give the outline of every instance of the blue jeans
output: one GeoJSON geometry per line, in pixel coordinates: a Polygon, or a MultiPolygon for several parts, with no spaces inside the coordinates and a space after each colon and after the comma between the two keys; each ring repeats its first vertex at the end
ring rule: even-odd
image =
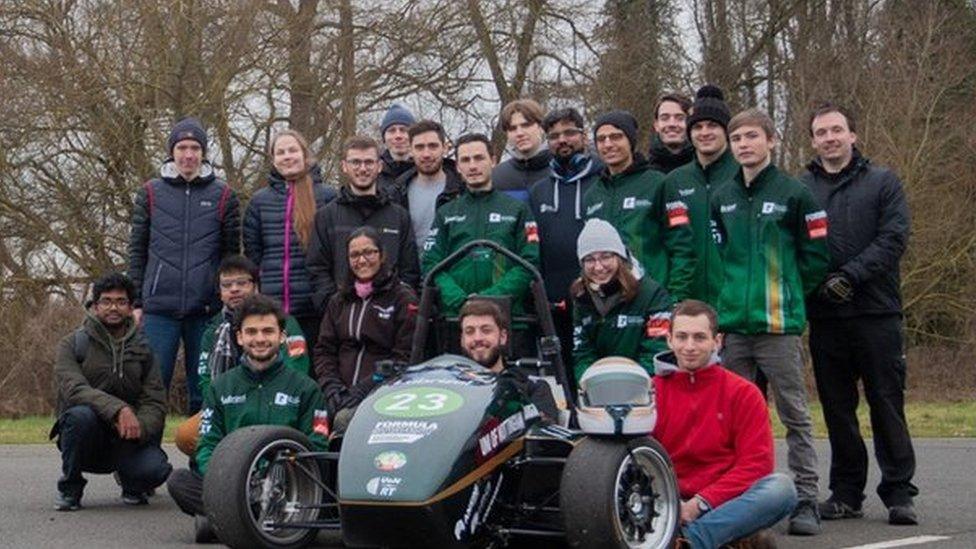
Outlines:
{"type": "Polygon", "coordinates": [[[787,475],[780,473],[773,473],[755,482],[748,490],[738,497],[728,501],[703,515],[683,528],[682,534],[691,544],[693,548],[711,549],[744,537],[775,524],[787,516],[796,505],[797,495],[793,482],[787,475]]]}
{"type": "Polygon", "coordinates": [[[143,318],[143,329],[149,344],[157,358],[164,384],[168,391],[174,373],[176,357],[182,339],[184,350],[188,403],[188,414],[192,415],[200,409],[202,402],[198,381],[197,367],[200,351],[200,342],[209,318],[204,315],[176,318],[163,315],[145,314],[143,318]]]}

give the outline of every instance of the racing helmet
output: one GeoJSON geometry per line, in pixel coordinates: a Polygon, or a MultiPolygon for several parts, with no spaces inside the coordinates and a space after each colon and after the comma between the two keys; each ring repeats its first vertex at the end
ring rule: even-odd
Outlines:
{"type": "Polygon", "coordinates": [[[611,355],[594,362],[584,373],[579,382],[578,421],[581,429],[588,434],[617,435],[647,435],[653,430],[656,420],[656,409],[654,401],[653,385],[647,371],[630,358],[611,355]]]}

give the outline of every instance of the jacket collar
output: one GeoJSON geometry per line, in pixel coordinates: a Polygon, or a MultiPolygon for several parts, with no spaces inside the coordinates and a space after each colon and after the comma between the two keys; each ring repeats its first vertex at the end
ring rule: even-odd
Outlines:
{"type": "Polygon", "coordinates": [[[656,132],[652,134],[650,147],[648,153],[649,161],[653,164],[660,165],[669,171],[680,166],[685,164],[695,158],[694,148],[690,140],[686,140],[680,151],[675,153],[665,146],[656,132]]]}
{"type": "Polygon", "coordinates": [[[676,358],[673,351],[665,351],[655,355],[653,361],[656,376],[665,377],[677,374],[688,376],[692,374],[697,378],[704,376],[709,377],[717,374],[718,367],[721,367],[721,359],[717,353],[713,353],[708,365],[694,372],[685,372],[679,369],[676,358]]]}
{"type": "Polygon", "coordinates": [[[216,178],[215,172],[213,167],[209,160],[202,161],[199,175],[193,180],[188,182],[184,180],[177,167],[174,160],[171,156],[161,166],[159,172],[160,178],[171,184],[204,184],[208,183],[216,178]]]}
{"type": "Polygon", "coordinates": [[[125,320],[126,329],[122,337],[117,340],[111,335],[106,327],[90,310],[86,310],[83,325],[84,329],[92,338],[97,340],[110,349],[115,346],[117,342],[124,342],[127,347],[138,333],[138,328],[131,317],[125,320]]]}
{"type": "Polygon", "coordinates": [[[387,192],[382,192],[378,188],[376,193],[371,195],[358,195],[353,193],[349,189],[347,185],[343,185],[339,190],[338,198],[336,199],[338,203],[346,205],[359,206],[364,206],[372,208],[378,208],[387,204],[390,200],[387,192]]]}
{"type": "Polygon", "coordinates": [[[744,170],[741,166],[736,173],[735,180],[741,189],[748,193],[757,193],[766,185],[768,181],[775,179],[778,175],[779,171],[774,163],[770,162],[770,164],[757,174],[755,178],[748,187],[745,185],[744,174],[744,170]]]}
{"type": "Polygon", "coordinates": [[[851,161],[841,171],[836,174],[828,173],[824,167],[820,156],[815,157],[808,163],[807,168],[810,172],[817,176],[833,181],[842,182],[852,179],[862,170],[867,168],[870,163],[869,159],[863,156],[858,148],[854,145],[851,161]]]}
{"type": "Polygon", "coordinates": [[[618,174],[610,174],[609,167],[605,167],[601,172],[600,176],[602,180],[607,182],[626,177],[630,175],[647,171],[650,167],[648,162],[640,152],[633,152],[633,161],[627,169],[618,174]]]}
{"type": "Polygon", "coordinates": [[[253,371],[248,363],[247,356],[242,353],[240,360],[240,366],[245,376],[249,379],[256,382],[262,382],[275,376],[278,372],[282,370],[284,364],[281,355],[280,350],[273,363],[266,369],[260,372],[253,371]]]}

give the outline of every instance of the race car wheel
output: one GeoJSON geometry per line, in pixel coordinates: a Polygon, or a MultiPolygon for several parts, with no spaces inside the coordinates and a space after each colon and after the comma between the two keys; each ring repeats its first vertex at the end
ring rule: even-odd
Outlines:
{"type": "Polygon", "coordinates": [[[278,549],[303,547],[313,541],[317,533],[316,529],[270,526],[276,524],[314,521],[318,516],[318,506],[322,500],[321,473],[315,461],[290,459],[295,453],[308,451],[312,447],[304,434],[291,428],[276,426],[252,426],[236,430],[222,440],[213,453],[204,481],[204,506],[213,529],[220,541],[233,548],[269,547],[278,549]]]}
{"type": "Polygon", "coordinates": [[[630,441],[609,439],[587,438],[572,451],[563,470],[560,488],[560,503],[567,540],[570,547],[587,548],[635,548],[646,549],[671,547],[679,531],[680,503],[677,482],[670,459],[657,441],[642,437],[630,441]]]}

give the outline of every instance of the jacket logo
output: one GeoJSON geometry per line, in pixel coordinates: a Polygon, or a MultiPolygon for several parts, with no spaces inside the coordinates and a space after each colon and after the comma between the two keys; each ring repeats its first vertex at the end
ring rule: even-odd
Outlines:
{"type": "Polygon", "coordinates": [[[652,205],[652,201],[645,199],[639,199],[635,197],[624,197],[622,205],[622,209],[634,209],[640,207],[648,207],[652,205]]]}
{"type": "Polygon", "coordinates": [[[644,324],[644,318],[640,316],[635,316],[622,314],[617,316],[617,320],[616,325],[617,328],[625,328],[629,325],[634,324],[644,324]]]}
{"type": "Polygon", "coordinates": [[[683,201],[674,201],[666,203],[666,207],[669,223],[669,227],[675,227],[689,224],[688,207],[683,201]]]}
{"type": "Polygon", "coordinates": [[[538,227],[535,221],[529,221],[524,224],[524,229],[526,241],[530,243],[539,243],[538,227]]]}
{"type": "Polygon", "coordinates": [[[222,405],[237,404],[241,404],[246,402],[246,394],[242,394],[240,395],[231,395],[221,396],[220,400],[222,405]]]}
{"type": "Polygon", "coordinates": [[[395,308],[395,304],[385,308],[375,304],[373,306],[377,311],[379,318],[386,320],[390,320],[395,308]]]}
{"type": "Polygon", "coordinates": [[[199,204],[202,207],[213,207],[213,202],[209,200],[201,200],[199,204]]]}
{"type": "Polygon", "coordinates": [[[380,229],[383,234],[393,234],[398,235],[400,230],[396,229],[383,227],[385,228],[380,229]]]}
{"type": "Polygon", "coordinates": [[[307,343],[304,336],[290,336],[286,338],[286,345],[288,356],[293,357],[302,356],[306,354],[307,350],[307,343]]]}
{"type": "Polygon", "coordinates": [[[509,216],[494,212],[489,213],[488,222],[490,223],[513,222],[517,219],[513,216],[509,216]]]}
{"type": "Polygon", "coordinates": [[[828,233],[828,221],[826,212],[822,210],[805,215],[805,220],[807,225],[808,235],[810,239],[818,239],[826,237],[828,233]]]}
{"type": "Polygon", "coordinates": [[[736,210],[737,206],[736,202],[731,204],[725,204],[720,206],[720,212],[724,214],[725,213],[730,213],[736,210]]]}
{"type": "Polygon", "coordinates": [[[603,206],[603,202],[599,202],[590,206],[588,206],[586,210],[586,214],[587,216],[591,215],[602,208],[603,206]]]}
{"type": "Polygon", "coordinates": [[[457,216],[446,216],[444,220],[444,224],[451,223],[460,223],[466,221],[466,215],[461,215],[457,216]]]}
{"type": "Polygon", "coordinates": [[[761,212],[763,214],[785,213],[787,211],[787,207],[784,205],[777,204],[773,202],[763,202],[761,212]]]}
{"type": "Polygon", "coordinates": [[[555,212],[559,211],[553,206],[548,204],[541,204],[540,207],[540,213],[546,213],[550,211],[555,212]]]}
{"type": "Polygon", "coordinates": [[[279,392],[275,394],[274,400],[274,404],[280,406],[298,405],[300,401],[299,397],[286,394],[286,393],[279,392]]]}
{"type": "Polygon", "coordinates": [[[690,189],[679,189],[678,191],[680,197],[689,196],[695,193],[696,189],[692,188],[690,189]]]}
{"type": "Polygon", "coordinates": [[[625,209],[634,209],[636,200],[635,197],[626,197],[623,201],[622,208],[625,209]]]}

